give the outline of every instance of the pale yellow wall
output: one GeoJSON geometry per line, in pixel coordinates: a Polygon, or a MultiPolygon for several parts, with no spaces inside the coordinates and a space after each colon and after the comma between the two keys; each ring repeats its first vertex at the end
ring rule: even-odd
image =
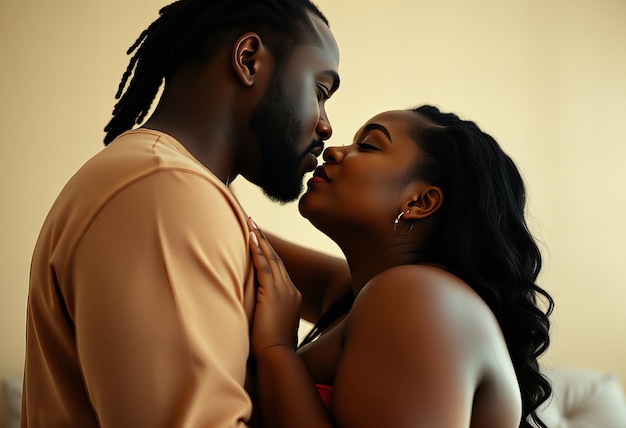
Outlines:
{"type": "MultiPolygon", "coordinates": [[[[545,360],[548,364],[591,368],[614,372],[626,383],[626,272],[624,268],[626,233],[626,169],[622,166],[626,157],[626,3],[622,0],[565,0],[469,1],[465,0],[409,1],[318,0],[340,44],[342,88],[327,106],[335,129],[331,144],[349,143],[358,125],[379,111],[429,102],[475,120],[496,138],[518,163],[527,181],[532,228],[544,248],[545,269],[540,281],[557,300],[552,350],[545,360]]],[[[130,0],[88,1],[83,0],[2,2],[0,6],[0,223],[0,344],[0,377],[17,376],[22,371],[25,306],[30,256],[40,226],[55,196],[74,170],[101,147],[102,129],[113,107],[113,92],[128,61],[123,52],[145,26],[156,17],[156,10],[169,1],[130,0]]],[[[336,248],[298,216],[295,205],[279,206],[265,201],[254,188],[238,180],[234,187],[248,210],[263,226],[328,252],[337,253],[336,248]]]]}

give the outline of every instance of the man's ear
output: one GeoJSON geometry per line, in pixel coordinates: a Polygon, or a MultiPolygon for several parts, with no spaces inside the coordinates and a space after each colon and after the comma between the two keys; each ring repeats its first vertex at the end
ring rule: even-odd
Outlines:
{"type": "Polygon", "coordinates": [[[430,185],[421,185],[417,191],[413,193],[411,197],[403,206],[403,211],[406,213],[403,219],[410,219],[415,220],[425,218],[436,212],[441,206],[443,202],[443,193],[439,187],[430,185]]]}
{"type": "Polygon", "coordinates": [[[267,51],[263,44],[259,35],[253,32],[249,32],[240,36],[235,43],[233,50],[232,64],[236,75],[245,86],[249,87],[253,85],[257,74],[262,64],[267,51]]]}

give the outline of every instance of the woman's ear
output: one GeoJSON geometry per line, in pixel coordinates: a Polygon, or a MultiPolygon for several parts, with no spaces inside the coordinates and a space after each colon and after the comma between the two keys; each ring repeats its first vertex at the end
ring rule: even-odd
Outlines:
{"type": "Polygon", "coordinates": [[[232,63],[235,73],[244,86],[250,87],[254,84],[256,76],[265,58],[267,52],[259,35],[253,32],[249,32],[240,36],[237,40],[234,46],[233,51],[232,63]]]}
{"type": "Polygon", "coordinates": [[[425,218],[436,212],[441,206],[443,202],[443,194],[440,188],[432,185],[422,185],[417,192],[413,193],[409,201],[406,202],[403,208],[404,212],[406,212],[404,218],[415,220],[425,218]]]}

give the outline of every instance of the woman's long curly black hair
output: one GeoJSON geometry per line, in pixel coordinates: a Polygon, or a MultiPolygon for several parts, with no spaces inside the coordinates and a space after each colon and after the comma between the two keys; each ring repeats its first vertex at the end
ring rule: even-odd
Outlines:
{"type": "Polygon", "coordinates": [[[120,134],[143,122],[163,82],[172,76],[181,65],[209,61],[227,35],[237,36],[247,31],[257,32],[271,49],[279,64],[295,42],[303,35],[312,33],[312,26],[306,12],[312,12],[328,24],[327,20],[315,5],[309,0],[179,0],[162,8],[159,17],[144,31],[128,50],[126,54],[134,54],[122,78],[115,96],[119,101],[114,107],[113,116],[105,128],[104,144],[107,145],[120,134]]]}
{"type": "MultiPolygon", "coordinates": [[[[425,128],[415,126],[413,137],[426,159],[417,168],[419,177],[441,188],[444,196],[437,228],[428,247],[427,261],[440,264],[466,282],[482,297],[496,316],[504,335],[520,386],[523,408],[523,418],[519,427],[531,428],[530,419],[540,428],[547,428],[536,414],[537,407],[549,398],[552,390],[548,381],[539,371],[538,358],[549,347],[549,317],[555,305],[551,296],[536,283],[542,262],[540,251],[529,230],[524,215],[526,195],[523,181],[514,163],[491,136],[485,133],[473,122],[463,120],[454,114],[441,112],[438,108],[426,105],[411,110],[438,126],[425,128]],[[541,308],[538,299],[542,299],[546,309],[541,308]]],[[[339,317],[349,311],[354,297],[350,294],[337,301],[318,322],[300,346],[311,342],[339,317]]]]}

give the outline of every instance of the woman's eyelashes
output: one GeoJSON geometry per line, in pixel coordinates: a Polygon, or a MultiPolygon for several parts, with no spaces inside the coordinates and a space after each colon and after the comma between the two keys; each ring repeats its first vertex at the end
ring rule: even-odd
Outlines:
{"type": "Polygon", "coordinates": [[[359,150],[362,151],[371,151],[375,150],[377,151],[381,149],[373,145],[366,142],[357,142],[356,144],[359,150]]]}

